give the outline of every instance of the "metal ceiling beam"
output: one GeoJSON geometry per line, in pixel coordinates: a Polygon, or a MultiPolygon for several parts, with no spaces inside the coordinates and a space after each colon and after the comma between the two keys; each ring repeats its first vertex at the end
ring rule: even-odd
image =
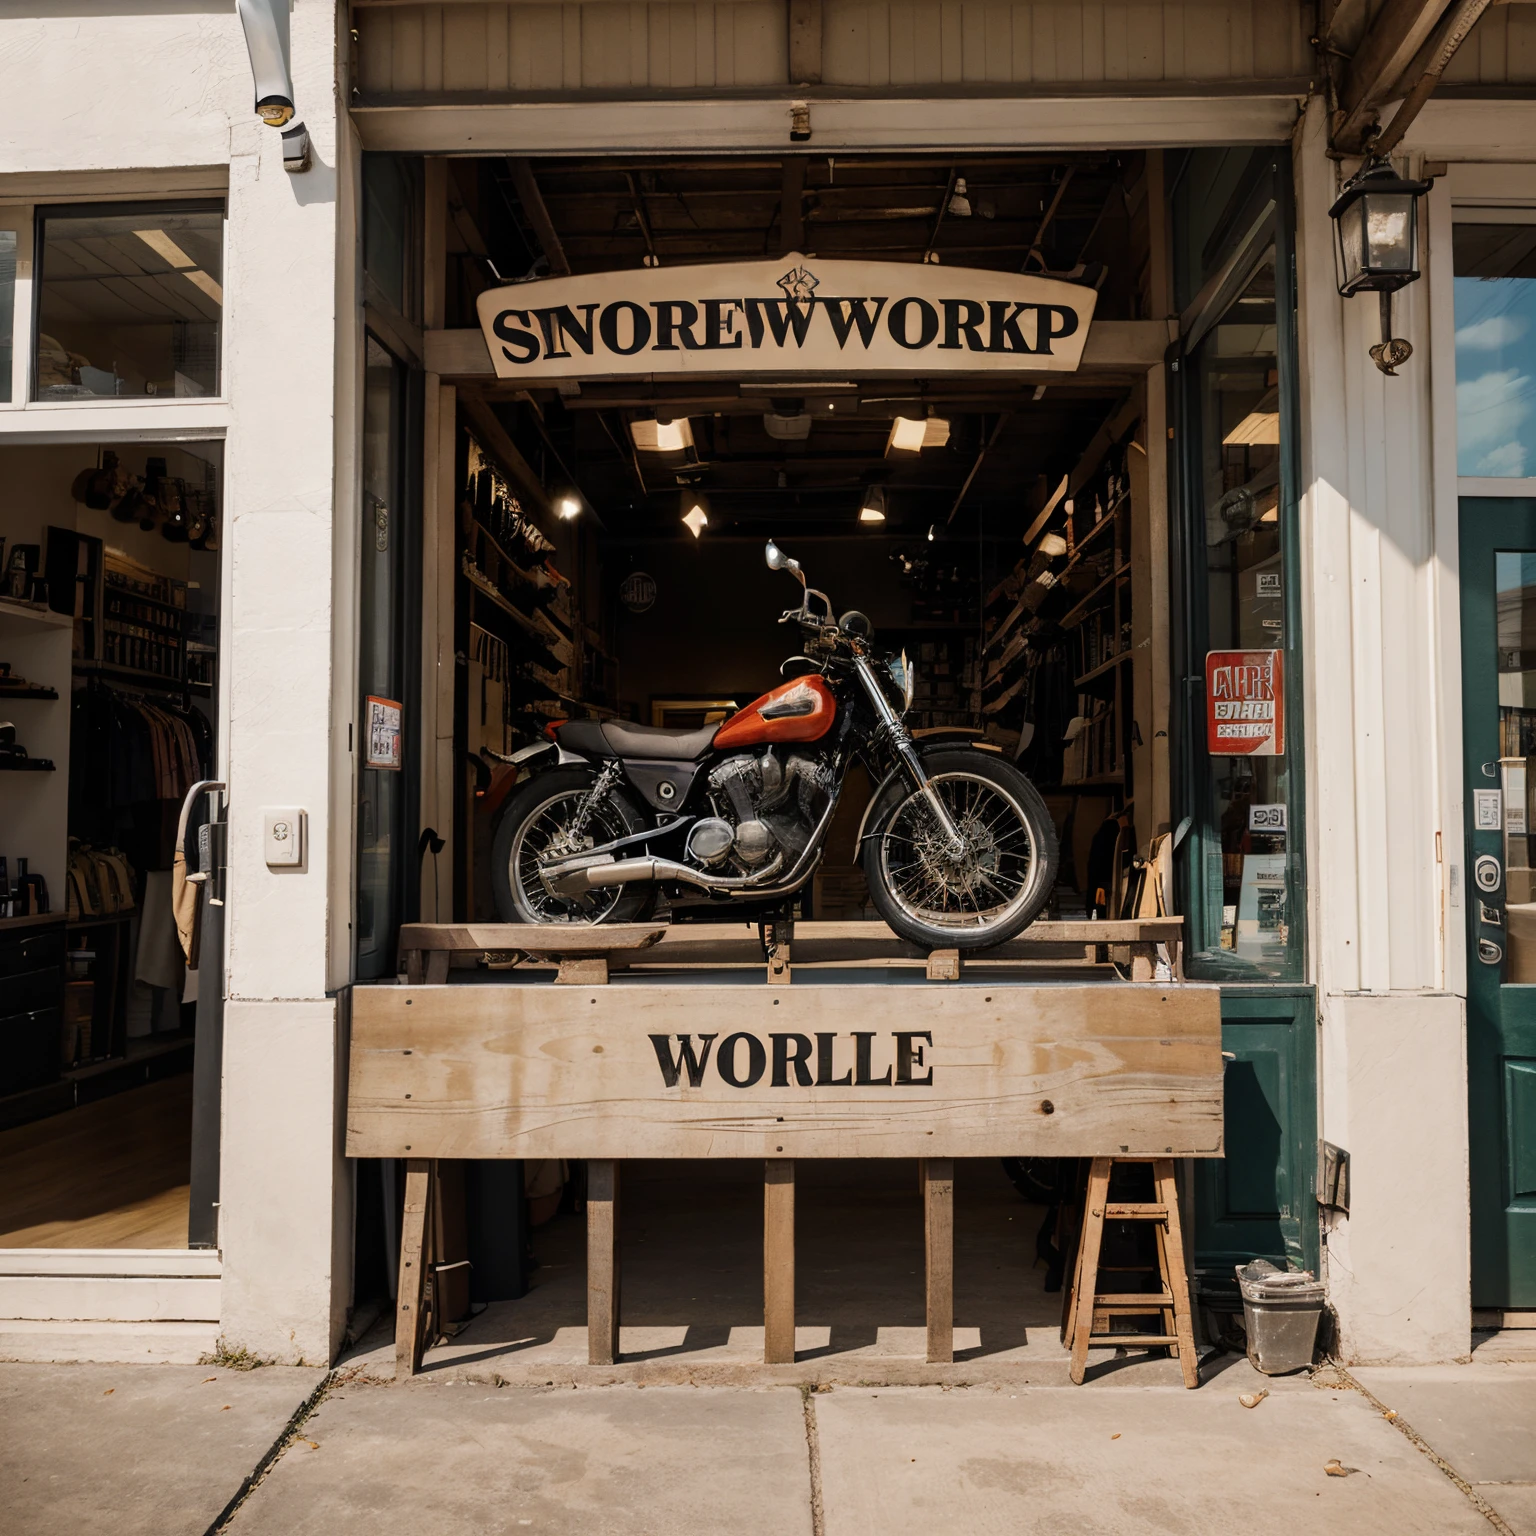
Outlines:
{"type": "Polygon", "coordinates": [[[543,197],[530,161],[525,158],[507,156],[507,162],[518,197],[549,264],[551,275],[565,276],[570,274],[571,268],[543,197]]]}

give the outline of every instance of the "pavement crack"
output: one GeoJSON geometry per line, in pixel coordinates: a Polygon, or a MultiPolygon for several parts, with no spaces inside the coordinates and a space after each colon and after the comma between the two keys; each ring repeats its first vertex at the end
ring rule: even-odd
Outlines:
{"type": "Polygon", "coordinates": [[[338,1381],[339,1372],[331,1369],[298,1407],[272,1444],[244,1479],[240,1487],[207,1529],[204,1536],[220,1536],[251,1494],[286,1450],[299,1436],[300,1431],[338,1381]]]}
{"type": "Polygon", "coordinates": [[[808,1455],[812,1536],[825,1536],[825,1527],[819,1435],[815,1405],[815,1387],[804,1383],[800,1388],[808,1455]]]}
{"type": "Polygon", "coordinates": [[[1342,1366],[1335,1365],[1330,1367],[1337,1377],[1363,1396],[1394,1428],[1400,1432],[1446,1476],[1468,1499],[1501,1536],[1518,1536],[1499,1514],[1456,1469],[1427,1442],[1398,1412],[1394,1412],[1342,1366]]]}

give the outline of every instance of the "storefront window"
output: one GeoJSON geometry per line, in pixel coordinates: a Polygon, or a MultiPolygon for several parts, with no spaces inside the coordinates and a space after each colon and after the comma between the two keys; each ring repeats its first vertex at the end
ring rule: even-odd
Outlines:
{"type": "Polygon", "coordinates": [[[0,402],[8,402],[11,398],[13,363],[14,312],[17,257],[17,235],[15,231],[0,229],[0,402]]]}
{"type": "Polygon", "coordinates": [[[39,210],[39,285],[33,398],[49,401],[118,397],[202,398],[219,393],[223,213],[216,205],[145,205],[39,210]]]}
{"type": "Polygon", "coordinates": [[[1457,224],[1454,228],[1456,375],[1459,475],[1473,477],[1536,477],[1536,224],[1457,224]]]}
{"type": "Polygon", "coordinates": [[[1288,633],[1285,547],[1291,513],[1282,437],[1284,410],[1275,249],[1271,247],[1244,278],[1241,289],[1187,359],[1188,477],[1186,545],[1190,585],[1187,636],[1186,784],[1195,831],[1185,867],[1193,972],[1223,979],[1287,980],[1300,976],[1301,842],[1294,771],[1299,759],[1298,722],[1286,702],[1296,689],[1294,638],[1288,633]]]}
{"type": "Polygon", "coordinates": [[[409,791],[415,780],[410,756],[415,694],[406,648],[416,637],[408,573],[419,571],[419,536],[408,513],[404,459],[408,381],[404,366],[370,335],[367,340],[364,400],[360,572],[358,868],[356,951],[358,977],[367,979],[393,973],[395,937],[404,915],[406,881],[415,869],[406,844],[409,791]]]}

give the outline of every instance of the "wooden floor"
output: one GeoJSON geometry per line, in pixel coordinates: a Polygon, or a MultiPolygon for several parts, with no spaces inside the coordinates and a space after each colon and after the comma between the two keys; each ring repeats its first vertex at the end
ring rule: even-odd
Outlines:
{"type": "Polygon", "coordinates": [[[0,1133],[0,1248],[31,1247],[100,1248],[186,1248],[188,1219],[192,1075],[184,1074],[110,1096],[103,1100],[0,1133]]]}

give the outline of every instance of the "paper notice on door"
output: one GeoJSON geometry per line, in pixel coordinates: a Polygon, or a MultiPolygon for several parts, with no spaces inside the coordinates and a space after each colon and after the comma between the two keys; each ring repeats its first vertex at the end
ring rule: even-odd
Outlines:
{"type": "Polygon", "coordinates": [[[366,753],[366,766],[376,769],[398,770],[402,768],[402,725],[403,707],[400,702],[369,695],[366,700],[366,712],[363,735],[366,753]]]}

